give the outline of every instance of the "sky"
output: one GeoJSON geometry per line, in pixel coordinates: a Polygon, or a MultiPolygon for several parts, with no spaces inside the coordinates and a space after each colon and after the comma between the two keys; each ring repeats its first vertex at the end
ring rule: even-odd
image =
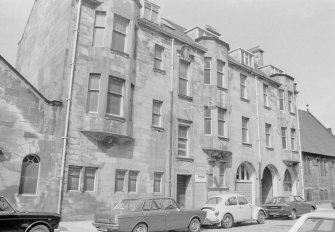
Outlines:
{"type": "MultiPolygon", "coordinates": [[[[335,0],[329,0],[150,0],[161,7],[161,15],[186,28],[197,26],[203,27],[207,25],[213,26],[221,35],[221,39],[230,44],[231,49],[240,47],[246,49],[259,45],[264,51],[264,65],[271,64],[279,68],[294,78],[299,92],[298,99],[300,109],[306,110],[306,105],[309,104],[309,110],[324,126],[333,128],[335,134],[335,0]]],[[[0,0],[0,55],[15,66],[17,44],[20,39],[33,4],[34,0],[0,0]]]]}

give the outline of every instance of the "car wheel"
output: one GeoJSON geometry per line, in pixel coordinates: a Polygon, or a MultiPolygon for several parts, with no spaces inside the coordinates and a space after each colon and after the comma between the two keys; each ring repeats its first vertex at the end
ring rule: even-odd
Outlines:
{"type": "Polygon", "coordinates": [[[233,219],[232,215],[228,214],[225,214],[221,222],[221,226],[224,228],[230,228],[232,227],[234,222],[233,223],[233,219]]]}
{"type": "Polygon", "coordinates": [[[258,214],[257,219],[257,223],[262,224],[264,224],[265,220],[265,213],[263,211],[259,211],[258,214]]]}
{"type": "Polygon", "coordinates": [[[132,231],[133,232],[147,232],[148,230],[147,226],[143,223],[140,223],[136,225],[132,231]]]}
{"type": "Polygon", "coordinates": [[[291,219],[294,220],[297,218],[296,210],[292,210],[291,213],[291,219]]]}
{"type": "Polygon", "coordinates": [[[195,218],[193,218],[190,223],[188,227],[188,231],[191,232],[199,232],[200,230],[200,223],[199,219],[195,218]]]}
{"type": "Polygon", "coordinates": [[[49,228],[47,226],[43,225],[35,225],[37,226],[33,226],[29,231],[30,232],[50,232],[49,228]]]}

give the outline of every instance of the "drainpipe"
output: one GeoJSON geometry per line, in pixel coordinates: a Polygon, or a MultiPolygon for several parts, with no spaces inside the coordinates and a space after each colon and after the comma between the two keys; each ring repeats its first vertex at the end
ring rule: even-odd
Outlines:
{"type": "Polygon", "coordinates": [[[73,47],[71,65],[70,84],[69,82],[68,96],[66,100],[67,102],[66,117],[65,121],[64,136],[62,137],[63,141],[62,158],[61,174],[60,181],[59,191],[58,206],[58,213],[61,214],[62,208],[61,210],[63,194],[64,180],[64,173],[65,167],[66,153],[67,141],[69,122],[70,109],[71,105],[72,95],[72,89],[74,77],[75,67],[76,58],[77,46],[79,31],[80,17],[82,2],[82,0],[78,0],[78,5],[76,21],[75,35],[73,43],[73,47]]]}
{"type": "Polygon", "coordinates": [[[172,174],[173,166],[172,168],[173,156],[173,118],[174,92],[173,93],[174,85],[174,38],[172,38],[171,55],[171,81],[170,92],[171,96],[170,123],[170,145],[169,164],[168,162],[169,168],[168,167],[169,173],[169,181],[168,185],[169,189],[169,197],[172,197],[172,174]]]}
{"type": "Polygon", "coordinates": [[[255,76],[255,80],[256,86],[255,90],[256,92],[256,106],[257,130],[257,141],[258,147],[259,165],[259,196],[260,202],[258,203],[262,204],[262,159],[261,148],[260,131],[260,127],[259,110],[259,104],[258,99],[259,101],[258,86],[258,78],[259,77],[255,76]]]}
{"type": "MultiPolygon", "coordinates": [[[[300,129],[299,111],[298,106],[298,96],[299,95],[295,94],[295,105],[297,120],[297,127],[299,139],[299,155],[300,163],[299,168],[301,184],[302,191],[301,192],[301,196],[305,199],[304,193],[305,195],[304,188],[304,169],[303,165],[302,148],[301,138],[300,129]]],[[[294,91],[296,91],[296,83],[293,85],[295,86],[294,91]]]]}

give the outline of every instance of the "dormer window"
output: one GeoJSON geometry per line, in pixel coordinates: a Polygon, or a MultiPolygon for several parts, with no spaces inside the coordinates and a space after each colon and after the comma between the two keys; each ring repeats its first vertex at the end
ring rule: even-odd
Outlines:
{"type": "Polygon", "coordinates": [[[245,65],[253,68],[253,55],[247,52],[242,50],[242,64],[244,64],[245,65]]]}
{"type": "Polygon", "coordinates": [[[144,3],[144,7],[143,18],[144,18],[158,24],[159,22],[159,9],[160,7],[148,1],[145,1],[144,3]]]}

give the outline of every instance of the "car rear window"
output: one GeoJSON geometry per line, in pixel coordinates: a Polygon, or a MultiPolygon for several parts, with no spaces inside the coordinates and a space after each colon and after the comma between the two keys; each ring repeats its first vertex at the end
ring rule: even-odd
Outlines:
{"type": "Polygon", "coordinates": [[[221,202],[222,198],[220,197],[211,197],[213,198],[209,198],[206,203],[207,204],[219,204],[221,202]]]}
{"type": "Polygon", "coordinates": [[[289,203],[290,201],[288,197],[276,197],[274,198],[273,198],[269,201],[267,203],[277,204],[278,203],[289,203]]]}
{"type": "Polygon", "coordinates": [[[113,208],[117,210],[134,211],[139,211],[141,207],[143,204],[143,200],[139,199],[125,199],[121,201],[113,208]]]}

